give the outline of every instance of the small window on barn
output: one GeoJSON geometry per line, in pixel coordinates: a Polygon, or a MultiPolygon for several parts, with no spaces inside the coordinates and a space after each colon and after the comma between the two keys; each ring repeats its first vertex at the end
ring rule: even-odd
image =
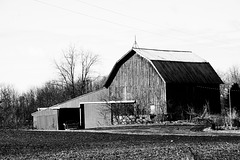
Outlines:
{"type": "Polygon", "coordinates": [[[155,109],[155,105],[151,105],[150,108],[150,114],[155,114],[156,113],[155,109]]]}

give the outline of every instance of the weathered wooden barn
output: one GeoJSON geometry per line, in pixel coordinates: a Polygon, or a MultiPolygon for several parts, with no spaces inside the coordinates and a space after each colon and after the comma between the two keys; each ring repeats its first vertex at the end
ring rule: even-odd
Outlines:
{"type": "Polygon", "coordinates": [[[182,118],[179,114],[185,112],[190,108],[194,108],[195,112],[202,111],[205,104],[209,105],[211,113],[220,113],[221,108],[220,105],[220,96],[219,85],[223,83],[210,64],[190,51],[159,50],[155,49],[134,48],[127,53],[115,64],[104,86],[109,89],[109,94],[110,98],[125,100],[136,100],[138,108],[136,109],[142,114],[148,114],[152,112],[155,114],[169,114],[174,119],[182,118]]]}
{"type": "Polygon", "coordinates": [[[183,115],[189,108],[193,108],[197,112],[203,110],[203,106],[207,103],[212,113],[220,113],[221,109],[220,104],[220,95],[219,86],[222,81],[208,62],[191,52],[187,51],[161,50],[140,48],[133,48],[116,62],[105,83],[104,88],[94,92],[86,94],[63,103],[47,108],[40,109],[39,111],[32,113],[34,125],[34,128],[41,129],[56,130],[60,130],[64,129],[64,123],[71,120],[79,122],[79,129],[94,128],[108,126],[113,124],[113,107],[131,107],[131,109],[124,109],[124,112],[131,112],[131,114],[140,115],[159,114],[161,115],[166,114],[171,115],[171,119],[181,119],[183,115]],[[110,110],[105,110],[110,104],[110,110]]]}

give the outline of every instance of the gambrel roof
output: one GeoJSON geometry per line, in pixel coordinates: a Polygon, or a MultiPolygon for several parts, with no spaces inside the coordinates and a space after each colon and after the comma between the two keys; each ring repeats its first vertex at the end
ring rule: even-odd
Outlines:
{"type": "Polygon", "coordinates": [[[135,54],[137,54],[145,59],[154,67],[156,71],[163,80],[167,83],[171,83],[171,84],[175,83],[194,84],[219,84],[223,83],[222,81],[209,63],[205,60],[193,53],[189,51],[162,50],[153,49],[139,48],[134,48],[117,61],[108,77],[107,82],[106,80],[105,87],[107,88],[110,86],[120,67],[129,59],[135,54]]]}

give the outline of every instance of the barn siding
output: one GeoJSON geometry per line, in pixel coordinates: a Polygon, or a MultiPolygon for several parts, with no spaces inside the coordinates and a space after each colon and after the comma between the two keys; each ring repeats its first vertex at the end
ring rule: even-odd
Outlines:
{"type": "Polygon", "coordinates": [[[85,120],[85,129],[90,128],[105,127],[111,125],[111,113],[106,111],[106,104],[84,104],[85,120]]]}
{"type": "Polygon", "coordinates": [[[33,114],[34,120],[34,128],[45,130],[58,130],[58,110],[55,110],[47,109],[42,111],[36,112],[33,114]]]}
{"type": "Polygon", "coordinates": [[[149,113],[149,105],[155,105],[156,109],[156,113],[162,113],[162,112],[166,113],[166,90],[164,81],[160,77],[156,71],[152,66],[146,59],[142,57],[137,54],[135,54],[122,65],[118,71],[109,88],[109,94],[110,98],[120,100],[136,100],[138,104],[142,107],[146,109],[146,113],[149,113]]]}

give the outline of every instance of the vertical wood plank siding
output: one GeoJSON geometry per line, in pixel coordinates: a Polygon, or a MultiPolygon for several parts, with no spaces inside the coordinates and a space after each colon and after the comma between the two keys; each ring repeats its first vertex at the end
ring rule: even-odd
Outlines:
{"type": "Polygon", "coordinates": [[[156,113],[166,113],[166,85],[149,62],[144,58],[136,54],[135,54],[122,65],[119,70],[109,88],[110,98],[125,100],[136,100],[138,104],[142,107],[146,109],[146,113],[149,113],[150,109],[150,105],[155,105],[156,109],[156,113]]]}

